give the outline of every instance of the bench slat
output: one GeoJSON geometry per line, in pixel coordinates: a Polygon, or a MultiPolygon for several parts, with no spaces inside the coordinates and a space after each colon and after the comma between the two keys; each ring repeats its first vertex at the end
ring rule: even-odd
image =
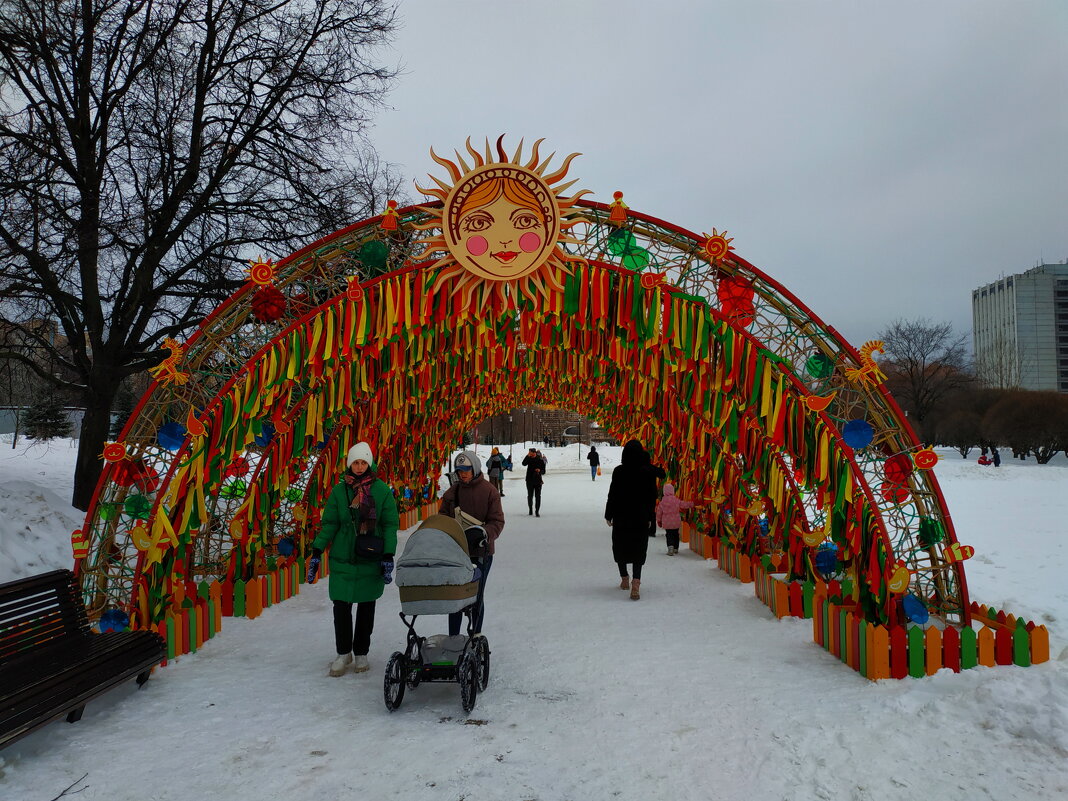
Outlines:
{"type": "Polygon", "coordinates": [[[69,720],[80,718],[80,709],[90,700],[132,677],[145,674],[165,658],[164,642],[158,634],[148,631],[91,633],[76,576],[71,571],[59,570],[0,585],[0,748],[60,717],[73,713],[69,720]]]}

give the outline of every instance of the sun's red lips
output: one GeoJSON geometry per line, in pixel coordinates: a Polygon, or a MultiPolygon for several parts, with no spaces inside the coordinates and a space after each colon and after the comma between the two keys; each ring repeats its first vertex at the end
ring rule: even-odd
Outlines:
{"type": "Polygon", "coordinates": [[[509,263],[517,257],[518,253],[514,251],[501,251],[492,254],[493,258],[505,263],[509,263]]]}

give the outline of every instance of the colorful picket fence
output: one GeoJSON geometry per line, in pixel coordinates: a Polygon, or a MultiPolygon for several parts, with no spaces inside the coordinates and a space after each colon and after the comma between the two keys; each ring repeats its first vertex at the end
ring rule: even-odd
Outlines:
{"type": "Polygon", "coordinates": [[[706,559],[719,559],[719,539],[698,530],[694,523],[687,521],[683,521],[680,531],[680,543],[687,544],[690,550],[706,559]]]}
{"type": "MultiPolygon", "coordinates": [[[[167,659],[174,659],[184,654],[193,653],[222,629],[222,617],[244,617],[255,620],[267,608],[297,595],[307,575],[304,559],[277,559],[275,569],[248,580],[202,582],[186,592],[178,608],[168,612],[164,620],[150,628],[164,638],[167,659]]],[[[411,528],[437,512],[440,502],[436,500],[400,513],[400,530],[411,528]]],[[[319,573],[320,579],[329,576],[329,551],[323,555],[319,573]]]]}
{"type": "Polygon", "coordinates": [[[718,567],[732,577],[744,583],[751,583],[753,579],[753,560],[728,541],[719,541],[718,550],[719,555],[717,561],[718,567]]]}
{"type": "Polygon", "coordinates": [[[920,677],[948,668],[956,672],[981,665],[991,667],[1002,665],[1028,666],[1049,660],[1049,641],[1047,628],[1018,620],[1015,629],[984,626],[977,631],[973,628],[956,629],[951,627],[941,630],[935,626],[887,627],[872,624],[860,617],[856,609],[822,599],[817,605],[813,621],[813,638],[820,645],[869,679],[920,677]]]}
{"type": "Polygon", "coordinates": [[[971,607],[974,622],[983,624],[981,628],[954,628],[886,626],[872,624],[861,616],[856,606],[833,600],[849,596],[838,583],[786,581],[785,574],[770,574],[759,563],[752,569],[755,594],[779,618],[788,616],[813,619],[813,640],[868,679],[920,677],[948,668],[956,672],[978,666],[1014,665],[1027,666],[1049,661],[1049,636],[1045,627],[978,604],[971,607]]]}

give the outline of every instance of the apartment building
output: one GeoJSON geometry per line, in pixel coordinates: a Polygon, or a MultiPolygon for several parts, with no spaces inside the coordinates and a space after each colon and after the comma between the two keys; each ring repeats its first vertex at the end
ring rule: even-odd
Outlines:
{"type": "Polygon", "coordinates": [[[977,376],[984,386],[1068,392],[1068,264],[1042,264],[1025,272],[1005,277],[974,290],[972,294],[973,332],[977,376]]]}

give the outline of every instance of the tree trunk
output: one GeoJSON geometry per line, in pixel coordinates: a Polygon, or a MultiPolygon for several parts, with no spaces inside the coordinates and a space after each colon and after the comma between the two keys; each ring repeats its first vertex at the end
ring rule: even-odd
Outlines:
{"type": "Polygon", "coordinates": [[[1041,446],[1035,450],[1036,456],[1036,460],[1038,464],[1047,464],[1060,450],[1054,446],[1041,446]]]}
{"type": "Polygon", "coordinates": [[[116,382],[101,391],[90,391],[85,393],[85,414],[81,424],[78,454],[76,464],[72,505],[82,511],[88,511],[99,478],[103,469],[103,462],[100,458],[110,433],[110,419],[117,386],[116,382]]]}

